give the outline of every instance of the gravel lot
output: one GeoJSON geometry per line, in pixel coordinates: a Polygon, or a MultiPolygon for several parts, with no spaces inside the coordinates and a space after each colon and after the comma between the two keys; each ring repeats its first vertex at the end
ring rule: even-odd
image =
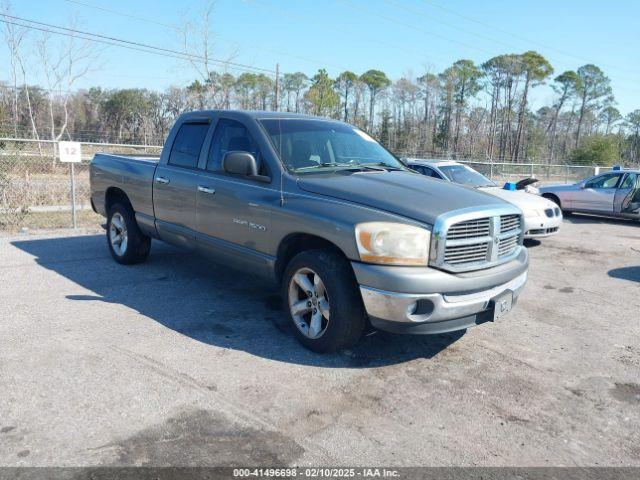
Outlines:
{"type": "Polygon", "coordinates": [[[531,246],[530,279],[517,307],[502,323],[481,325],[463,334],[413,337],[379,333],[368,336],[355,350],[325,357],[304,350],[284,331],[277,293],[257,281],[155,241],[148,263],[128,268],[111,261],[101,231],[0,237],[0,464],[13,466],[159,465],[404,465],[640,466],[640,225],[585,217],[569,217],[556,237],[531,246]]]}

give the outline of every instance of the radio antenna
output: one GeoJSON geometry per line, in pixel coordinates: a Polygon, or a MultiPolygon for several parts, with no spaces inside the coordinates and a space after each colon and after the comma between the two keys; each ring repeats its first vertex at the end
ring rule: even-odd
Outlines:
{"type": "Polygon", "coordinates": [[[281,208],[284,204],[284,194],[283,187],[284,171],[285,165],[283,152],[282,147],[282,138],[281,119],[278,115],[278,121],[279,139],[278,144],[280,160],[280,202],[281,208]]]}

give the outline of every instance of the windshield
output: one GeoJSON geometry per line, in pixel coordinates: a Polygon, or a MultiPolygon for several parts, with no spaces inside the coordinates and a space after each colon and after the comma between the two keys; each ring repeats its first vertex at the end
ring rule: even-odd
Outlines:
{"type": "Polygon", "coordinates": [[[495,183],[480,173],[465,165],[446,165],[438,167],[445,175],[449,180],[455,183],[474,187],[491,186],[495,186],[495,183]]]}
{"type": "Polygon", "coordinates": [[[323,171],[321,170],[334,171],[338,169],[362,168],[383,169],[404,169],[403,165],[391,154],[372,138],[364,132],[352,126],[336,122],[308,119],[265,119],[260,121],[266,130],[280,156],[282,161],[289,170],[298,173],[323,171]]]}

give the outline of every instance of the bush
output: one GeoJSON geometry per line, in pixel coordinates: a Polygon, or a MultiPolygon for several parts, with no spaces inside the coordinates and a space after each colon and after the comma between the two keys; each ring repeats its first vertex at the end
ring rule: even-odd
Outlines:
{"type": "Polygon", "coordinates": [[[571,164],[592,165],[611,166],[620,162],[620,152],[617,138],[613,136],[598,135],[594,135],[584,139],[582,145],[573,151],[570,157],[571,164]]]}

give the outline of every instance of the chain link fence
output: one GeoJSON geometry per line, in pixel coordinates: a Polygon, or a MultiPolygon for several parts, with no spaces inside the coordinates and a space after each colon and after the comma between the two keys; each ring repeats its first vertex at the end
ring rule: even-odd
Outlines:
{"type": "Polygon", "coordinates": [[[574,183],[588,177],[610,169],[611,167],[587,165],[577,165],[561,163],[533,162],[520,163],[500,161],[489,159],[459,158],[453,158],[445,153],[421,152],[407,152],[400,156],[407,158],[438,161],[449,160],[454,161],[468,165],[499,184],[515,181],[531,177],[535,178],[543,184],[554,183],[574,183]]]}
{"type": "MultiPolygon", "coordinates": [[[[45,228],[66,227],[72,225],[71,176],[71,164],[59,162],[57,143],[52,141],[36,141],[7,138],[0,138],[0,230],[16,231],[25,228],[45,228]]],[[[90,205],[89,164],[94,154],[98,152],[124,154],[159,154],[162,147],[158,146],[105,143],[82,143],[82,162],[73,165],[75,181],[75,202],[80,225],[96,221],[90,205]]]]}
{"type": "MultiPolygon", "coordinates": [[[[25,228],[44,228],[67,227],[72,225],[71,176],[70,164],[59,162],[56,142],[8,138],[0,138],[0,230],[16,231],[25,228]]],[[[608,169],[604,167],[539,163],[515,163],[465,158],[456,160],[470,166],[500,184],[533,176],[543,183],[571,183],[608,169]]],[[[145,145],[82,142],[82,162],[74,165],[77,216],[79,225],[90,224],[95,225],[100,219],[90,210],[89,162],[96,152],[120,154],[144,154],[159,155],[162,147],[157,145],[145,145]]],[[[402,156],[413,158],[434,159],[448,159],[445,154],[406,152],[402,156]]]]}
{"type": "Polygon", "coordinates": [[[515,181],[530,177],[537,179],[543,184],[548,183],[574,183],[580,180],[593,175],[601,171],[605,171],[609,167],[551,164],[521,163],[488,162],[463,160],[459,163],[464,163],[475,169],[499,184],[515,181]]]}

